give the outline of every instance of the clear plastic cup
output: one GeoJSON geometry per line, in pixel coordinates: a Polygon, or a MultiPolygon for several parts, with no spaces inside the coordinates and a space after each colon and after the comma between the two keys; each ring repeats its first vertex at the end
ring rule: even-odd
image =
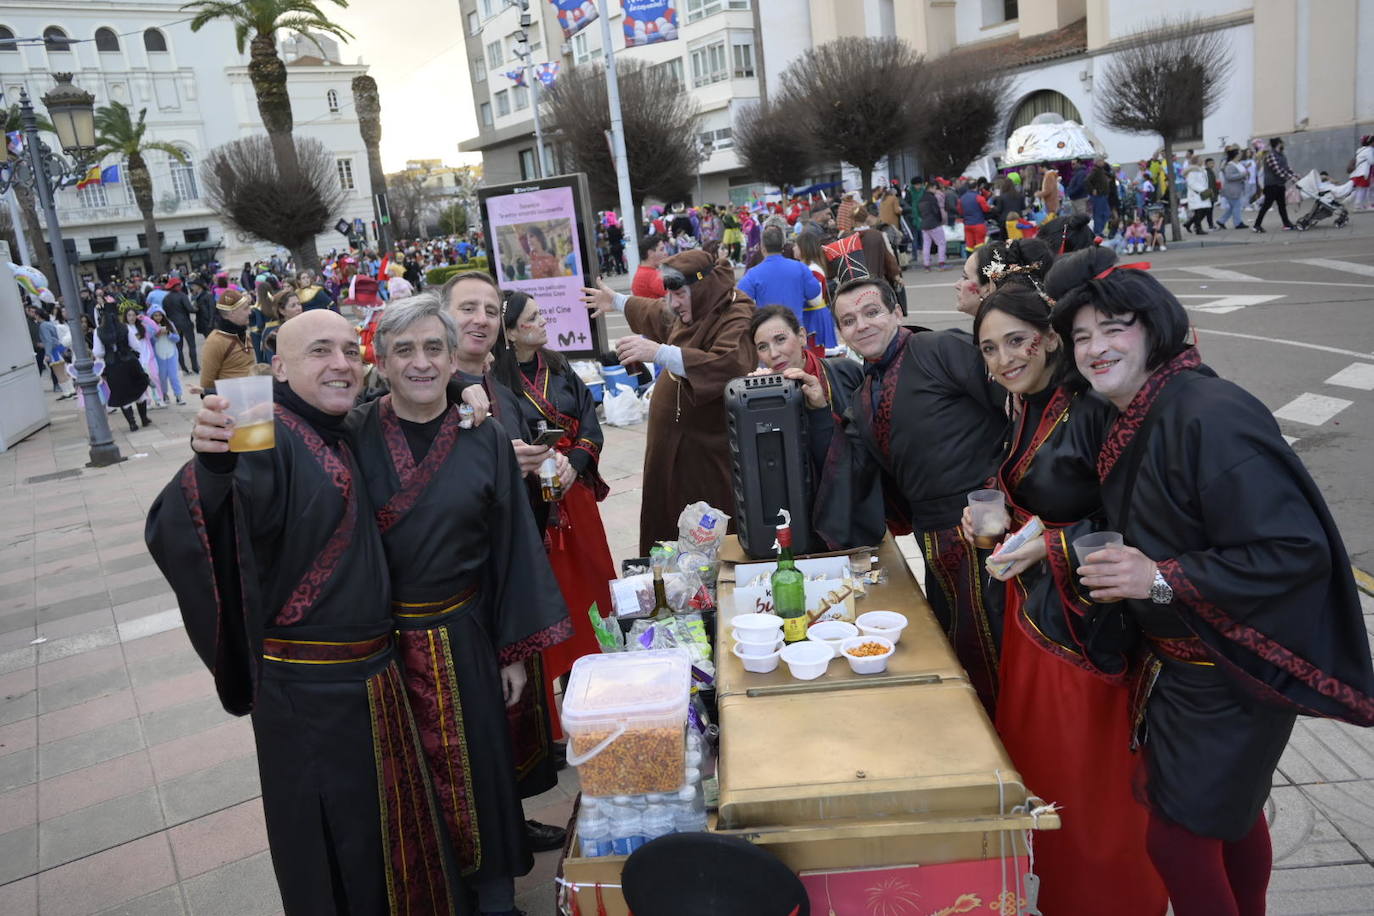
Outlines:
{"type": "MultiPolygon", "coordinates": [[[[1117,547],[1124,546],[1124,539],[1121,533],[1110,531],[1100,531],[1081,536],[1072,542],[1072,546],[1076,560],[1076,565],[1080,567],[1084,565],[1087,557],[1107,547],[1117,547]]],[[[1080,587],[1085,596],[1091,597],[1088,593],[1088,588],[1082,584],[1080,579],[1080,587]]],[[[1100,603],[1112,603],[1110,602],[1096,602],[1100,603]]]]}
{"type": "Polygon", "coordinates": [[[993,549],[1008,529],[1010,521],[1005,505],[1005,493],[996,489],[979,489],[968,494],[968,501],[975,538],[975,546],[982,549],[993,549]]]}
{"type": "Polygon", "coordinates": [[[275,446],[272,377],[267,375],[250,376],[215,380],[215,393],[228,399],[229,405],[226,411],[233,421],[233,432],[229,441],[229,452],[248,452],[269,449],[275,446]]]}

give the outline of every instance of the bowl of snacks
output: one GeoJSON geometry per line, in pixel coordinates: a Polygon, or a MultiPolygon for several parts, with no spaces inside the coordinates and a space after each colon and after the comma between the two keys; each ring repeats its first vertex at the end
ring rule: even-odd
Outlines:
{"type": "Polygon", "coordinates": [[[765,657],[771,653],[776,653],[782,646],[783,642],[780,636],[767,643],[756,643],[737,640],[734,645],[735,653],[739,658],[758,658],[765,657]]]}
{"type": "Polygon", "coordinates": [[[865,635],[882,637],[891,641],[893,645],[899,643],[903,629],[907,626],[908,622],[905,616],[897,612],[881,610],[867,612],[859,616],[855,622],[861,634],[865,635]]]}
{"type": "Polygon", "coordinates": [[[736,643],[732,650],[737,657],[739,657],[746,671],[757,673],[769,673],[775,670],[778,666],[781,650],[775,646],[766,654],[758,656],[746,654],[742,651],[750,646],[743,643],[736,643]]]}
{"type": "Polygon", "coordinates": [[[888,660],[894,652],[894,646],[891,640],[878,636],[862,635],[845,640],[842,644],[841,651],[855,674],[866,674],[879,673],[886,670],[888,660]]]}
{"type": "Polygon", "coordinates": [[[845,621],[837,620],[825,620],[811,625],[807,632],[807,639],[828,645],[836,658],[840,655],[841,643],[846,639],[859,635],[859,630],[855,625],[845,621]]]}
{"type": "Polygon", "coordinates": [[[792,677],[801,680],[812,680],[823,674],[835,655],[827,644],[808,640],[804,640],[786,645],[781,651],[781,659],[787,663],[792,677]]]}

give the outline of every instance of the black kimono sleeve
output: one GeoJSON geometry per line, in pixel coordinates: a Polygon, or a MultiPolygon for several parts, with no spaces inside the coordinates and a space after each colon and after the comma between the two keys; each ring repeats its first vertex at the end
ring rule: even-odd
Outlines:
{"type": "Polygon", "coordinates": [[[256,545],[275,541],[283,527],[276,491],[285,443],[279,449],[239,456],[237,462],[190,460],[156,498],[145,523],[145,540],[154,559],[176,594],[188,637],[213,676],[221,703],[228,712],[243,716],[253,709],[264,621],[254,609],[262,607],[256,545]]]}
{"type": "Polygon", "coordinates": [[[1330,716],[1363,725],[1374,725],[1374,683],[1368,638],[1347,552],[1316,484],[1281,436],[1273,417],[1260,402],[1226,381],[1205,383],[1211,408],[1188,419],[1168,447],[1168,467],[1193,469],[1186,491],[1196,513],[1193,523],[1202,530],[1185,533],[1178,542],[1188,548],[1170,558],[1157,558],[1159,569],[1174,591],[1175,607],[1226,668],[1259,696],[1283,700],[1303,713],[1330,716]]]}
{"type": "Polygon", "coordinates": [[[835,359],[824,362],[832,394],[832,405],[817,409],[808,409],[808,447],[812,463],[815,498],[812,509],[812,527],[829,550],[839,550],[880,544],[886,532],[881,474],[863,442],[857,424],[847,421],[844,415],[855,402],[854,395],[862,381],[862,369],[852,361],[835,359]]]}
{"type": "Polygon", "coordinates": [[[939,369],[931,368],[931,374],[946,379],[996,418],[1006,418],[1006,391],[990,378],[984,361],[969,333],[960,329],[949,329],[932,333],[937,345],[926,352],[927,356],[936,359],[939,369]]]}
{"type": "Polygon", "coordinates": [[[569,461],[580,476],[586,475],[589,470],[596,475],[600,452],[605,440],[598,420],[595,401],[588,388],[570,367],[560,377],[570,399],[571,414],[578,418],[579,424],[577,435],[568,454],[569,461]]]}
{"type": "Polygon", "coordinates": [[[547,647],[561,643],[572,636],[572,627],[567,608],[544,549],[542,532],[530,508],[510,440],[498,435],[493,449],[492,464],[494,477],[489,527],[489,561],[485,571],[495,623],[493,637],[501,666],[519,662],[547,647]]]}

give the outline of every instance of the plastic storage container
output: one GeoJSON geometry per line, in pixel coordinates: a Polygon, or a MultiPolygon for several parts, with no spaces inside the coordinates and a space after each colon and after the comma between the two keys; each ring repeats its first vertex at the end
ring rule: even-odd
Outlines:
{"type": "Polygon", "coordinates": [[[685,650],[671,649],[584,656],[574,664],[562,707],[562,721],[569,740],[568,763],[577,767],[583,793],[593,796],[638,795],[676,791],[684,782],[685,727],[691,680],[690,658],[685,650]]]}

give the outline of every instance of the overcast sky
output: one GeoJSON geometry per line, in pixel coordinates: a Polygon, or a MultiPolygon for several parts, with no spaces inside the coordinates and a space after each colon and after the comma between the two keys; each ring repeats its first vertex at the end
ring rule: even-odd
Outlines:
{"type": "Polygon", "coordinates": [[[382,117],[381,155],[386,172],[400,170],[407,159],[441,159],[447,164],[480,163],[480,154],[458,154],[457,143],[477,134],[458,0],[354,0],[346,10],[324,3],[326,15],[356,36],[350,43],[341,47],[340,56],[345,63],[355,63],[360,56],[379,86],[382,117]]]}

